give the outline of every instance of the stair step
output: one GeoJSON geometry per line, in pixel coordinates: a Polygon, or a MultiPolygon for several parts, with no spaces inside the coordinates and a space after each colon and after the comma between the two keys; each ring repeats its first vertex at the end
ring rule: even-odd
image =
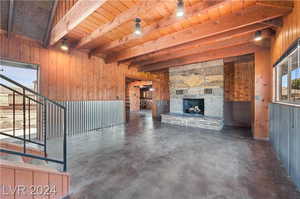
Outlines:
{"type": "Polygon", "coordinates": [[[5,154],[7,155],[0,156],[0,157],[1,160],[5,160],[15,162],[20,162],[18,163],[23,162],[24,162],[21,156],[17,155],[9,154],[5,154]]]}
{"type": "Polygon", "coordinates": [[[27,163],[40,166],[47,166],[47,162],[44,160],[36,159],[32,159],[27,162],[27,163]]]}

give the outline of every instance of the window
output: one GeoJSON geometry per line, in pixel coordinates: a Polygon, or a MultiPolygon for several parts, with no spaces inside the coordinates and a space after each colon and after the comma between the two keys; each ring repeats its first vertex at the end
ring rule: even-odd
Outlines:
{"type": "MultiPolygon", "coordinates": [[[[24,120],[23,103],[23,96],[18,93],[24,92],[21,88],[1,78],[0,79],[0,131],[10,135],[23,136],[23,124],[24,120]],[[6,86],[15,90],[15,92],[5,87],[6,86]]],[[[33,90],[38,91],[38,70],[37,66],[29,64],[21,63],[14,62],[0,59],[0,74],[21,84],[33,90]]],[[[26,137],[30,134],[32,138],[36,135],[38,123],[37,124],[38,112],[38,106],[32,100],[30,104],[28,98],[25,98],[25,115],[26,113],[25,122],[26,125],[25,130],[26,137]]],[[[25,93],[32,99],[36,99],[34,95],[28,92],[25,93]]],[[[6,139],[7,137],[1,134],[0,139],[6,139]]]]}
{"type": "Polygon", "coordinates": [[[299,47],[291,56],[291,101],[294,102],[300,102],[300,71],[299,54],[299,47]]]}
{"type": "Polygon", "coordinates": [[[279,88],[278,89],[278,99],[281,101],[287,101],[288,99],[288,61],[285,61],[277,67],[278,83],[279,88]]]}
{"type": "Polygon", "coordinates": [[[300,58],[300,54],[299,56],[300,50],[299,43],[296,43],[296,46],[287,54],[285,56],[282,60],[282,61],[277,64],[276,63],[274,74],[275,72],[275,100],[278,101],[297,104],[300,104],[300,64],[299,60],[300,58]]]}

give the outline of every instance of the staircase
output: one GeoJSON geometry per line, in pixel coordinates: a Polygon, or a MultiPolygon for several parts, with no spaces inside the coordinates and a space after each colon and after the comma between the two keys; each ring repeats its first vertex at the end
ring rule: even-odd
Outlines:
{"type": "Polygon", "coordinates": [[[0,85],[1,91],[5,90],[9,97],[8,103],[1,101],[0,106],[0,117],[2,121],[0,121],[0,186],[0,199],[13,198],[52,198],[59,199],[68,195],[70,184],[70,175],[66,172],[67,168],[66,146],[67,142],[66,129],[66,111],[65,107],[14,81],[5,76],[0,74],[0,85]],[[49,132],[56,131],[54,135],[62,135],[63,144],[60,158],[56,157],[48,157],[49,149],[47,142],[50,139],[49,132]],[[51,122],[55,120],[55,129],[51,122]]]}

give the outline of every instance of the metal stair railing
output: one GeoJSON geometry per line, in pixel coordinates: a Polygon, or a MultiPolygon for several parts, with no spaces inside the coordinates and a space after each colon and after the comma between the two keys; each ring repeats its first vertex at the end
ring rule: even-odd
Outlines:
{"type": "Polygon", "coordinates": [[[0,135],[6,136],[22,142],[23,148],[23,152],[16,151],[4,149],[0,149],[0,152],[32,158],[62,164],[64,173],[67,169],[67,135],[66,108],[60,104],[40,94],[1,74],[0,75],[0,87],[9,90],[12,94],[12,133],[7,133],[0,131],[0,135]],[[47,148],[48,128],[51,127],[51,122],[48,118],[50,114],[48,114],[48,110],[50,106],[62,115],[62,121],[61,119],[59,125],[56,129],[63,137],[63,156],[62,160],[47,157],[47,148]],[[16,125],[17,121],[16,117],[16,113],[18,106],[22,109],[22,123],[23,135],[20,136],[16,135],[16,125]],[[36,134],[36,138],[32,138],[31,125],[31,110],[34,106],[36,107],[37,127],[36,134]],[[37,155],[28,153],[26,149],[28,143],[32,144],[37,145],[43,148],[44,156],[37,155]],[[21,105],[17,103],[17,96],[21,96],[20,101],[21,99],[21,105]],[[28,127],[28,130],[25,128],[28,127]]]}

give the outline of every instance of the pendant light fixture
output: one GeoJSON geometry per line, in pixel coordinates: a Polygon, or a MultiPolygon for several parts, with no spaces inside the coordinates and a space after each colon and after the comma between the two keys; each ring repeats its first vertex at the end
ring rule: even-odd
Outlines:
{"type": "Polygon", "coordinates": [[[257,41],[263,40],[262,39],[262,35],[261,31],[256,31],[255,34],[254,40],[257,41]]]}
{"type": "Polygon", "coordinates": [[[60,47],[62,51],[63,50],[64,51],[68,51],[69,49],[69,47],[66,41],[66,39],[63,39],[63,40],[60,47]]]}
{"type": "Polygon", "coordinates": [[[140,22],[141,24],[141,19],[140,18],[136,18],[135,21],[135,25],[134,34],[137,35],[141,35],[142,33],[141,26],[140,22]]]}
{"type": "Polygon", "coordinates": [[[185,13],[184,5],[184,1],[183,0],[179,0],[177,1],[177,5],[176,16],[179,17],[183,17],[185,13]]]}

